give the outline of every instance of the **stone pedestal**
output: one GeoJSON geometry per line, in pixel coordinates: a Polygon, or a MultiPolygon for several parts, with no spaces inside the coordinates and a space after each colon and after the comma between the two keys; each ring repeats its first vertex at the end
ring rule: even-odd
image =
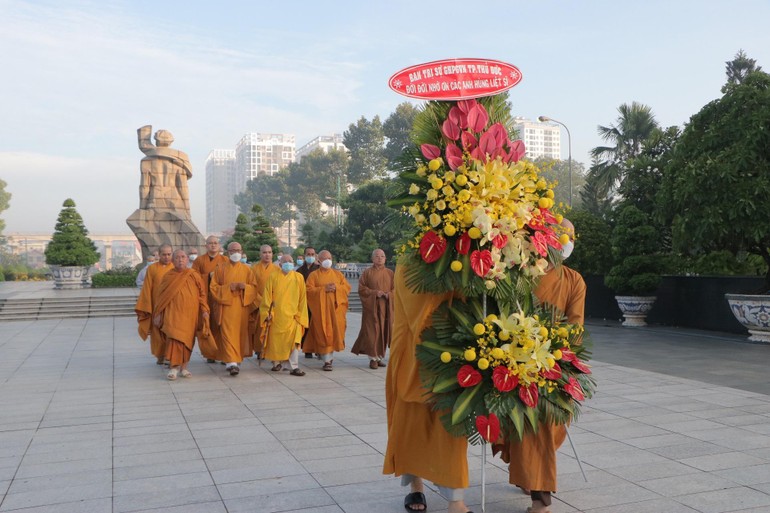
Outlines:
{"type": "Polygon", "coordinates": [[[89,266],[63,266],[51,265],[50,269],[54,279],[55,289],[65,290],[76,289],[80,289],[88,287],[88,276],[89,266]]]}
{"type": "Polygon", "coordinates": [[[738,321],[746,327],[751,335],[748,340],[770,344],[770,296],[766,295],[726,294],[725,296],[732,312],[738,321]]]}
{"type": "Polygon", "coordinates": [[[638,327],[646,326],[646,316],[652,308],[656,298],[655,296],[614,296],[624,317],[623,326],[638,327]]]}
{"type": "Polygon", "coordinates": [[[205,248],[205,240],[189,216],[189,212],[164,209],[137,209],[127,220],[128,225],[136,236],[140,243],[144,260],[163,243],[171,244],[174,250],[179,249],[189,250],[191,248],[205,248]]]}

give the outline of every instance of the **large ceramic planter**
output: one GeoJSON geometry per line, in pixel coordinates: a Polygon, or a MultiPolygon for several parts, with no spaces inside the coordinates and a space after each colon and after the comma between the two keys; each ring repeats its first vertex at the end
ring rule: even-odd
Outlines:
{"type": "Polygon", "coordinates": [[[759,342],[770,343],[770,295],[725,294],[731,310],[736,319],[747,328],[750,334],[749,340],[759,342]]]}
{"type": "Polygon", "coordinates": [[[636,327],[646,326],[646,317],[651,309],[656,298],[655,296],[614,296],[624,317],[623,326],[636,327]]]}
{"type": "Polygon", "coordinates": [[[87,283],[89,267],[87,266],[59,266],[51,265],[50,267],[55,284],[55,289],[80,289],[88,286],[88,281],[87,283]]]}

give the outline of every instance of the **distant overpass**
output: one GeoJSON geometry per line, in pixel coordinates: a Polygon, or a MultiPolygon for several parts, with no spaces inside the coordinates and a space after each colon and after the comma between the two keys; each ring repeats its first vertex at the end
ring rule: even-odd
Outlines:
{"type": "MultiPolygon", "coordinates": [[[[141,251],[138,240],[132,233],[118,234],[101,234],[89,233],[88,237],[96,244],[98,250],[101,254],[100,264],[101,269],[111,269],[113,265],[113,248],[120,248],[120,254],[114,257],[120,259],[121,264],[134,266],[142,261],[141,251]]],[[[52,234],[32,233],[10,233],[4,235],[6,239],[6,245],[11,253],[15,255],[41,255],[50,241],[52,234]]]]}

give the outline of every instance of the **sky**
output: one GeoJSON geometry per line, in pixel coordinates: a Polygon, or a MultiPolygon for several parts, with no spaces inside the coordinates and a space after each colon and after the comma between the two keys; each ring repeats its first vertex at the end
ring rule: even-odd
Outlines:
{"type": "MultiPolygon", "coordinates": [[[[719,97],[725,78],[725,65],[741,48],[765,70],[770,70],[770,3],[766,0],[682,0],[614,1],[538,0],[436,1],[374,0],[277,2],[173,0],[26,1],[0,0],[0,51],[3,77],[0,81],[0,177],[12,195],[10,208],[0,214],[7,224],[4,233],[51,233],[64,200],[72,197],[91,234],[130,233],[125,221],[139,205],[139,163],[143,155],[137,147],[136,129],[144,125],[173,132],[174,148],[188,153],[194,170],[189,185],[193,221],[205,235],[205,160],[212,148],[233,148],[247,132],[294,133],[298,147],[319,135],[341,133],[361,117],[386,119],[400,102],[410,101],[387,88],[390,75],[414,64],[449,58],[497,59],[518,66],[524,79],[509,92],[514,115],[535,119],[542,114],[558,120],[570,128],[573,159],[588,164],[590,149],[603,144],[596,126],[614,124],[620,104],[636,101],[650,106],[661,126],[683,125],[705,104],[719,97]]],[[[568,140],[563,133],[563,158],[567,158],[568,140]]]]}

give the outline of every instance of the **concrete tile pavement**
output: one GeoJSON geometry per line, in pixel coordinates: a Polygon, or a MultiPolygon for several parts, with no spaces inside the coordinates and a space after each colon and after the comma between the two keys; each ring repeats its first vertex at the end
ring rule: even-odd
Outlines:
{"type": "MultiPolygon", "coordinates": [[[[380,474],[385,446],[384,369],[369,370],[366,359],[346,353],[336,355],[334,372],[322,372],[319,360],[300,360],[308,375],[300,379],[248,360],[237,378],[230,377],[219,364],[208,364],[196,353],[191,364],[192,378],[169,382],[136,334],[135,323],[131,318],[102,318],[0,323],[0,512],[131,512],[142,511],[375,513],[401,511],[404,491],[393,477],[380,474]]],[[[553,512],[770,512],[770,398],[760,368],[770,355],[770,348],[742,343],[740,339],[656,328],[630,330],[592,324],[599,391],[570,430],[589,480],[585,482],[568,442],[559,450],[559,489],[553,512]]],[[[489,457],[486,469],[486,511],[495,513],[525,511],[529,499],[507,483],[507,473],[501,461],[489,457]]],[[[466,499],[476,513],[480,512],[481,447],[469,448],[471,486],[466,499]]],[[[430,511],[441,511],[446,505],[432,487],[427,493],[430,511]]],[[[350,347],[360,325],[360,314],[350,314],[347,340],[350,347]]]]}

